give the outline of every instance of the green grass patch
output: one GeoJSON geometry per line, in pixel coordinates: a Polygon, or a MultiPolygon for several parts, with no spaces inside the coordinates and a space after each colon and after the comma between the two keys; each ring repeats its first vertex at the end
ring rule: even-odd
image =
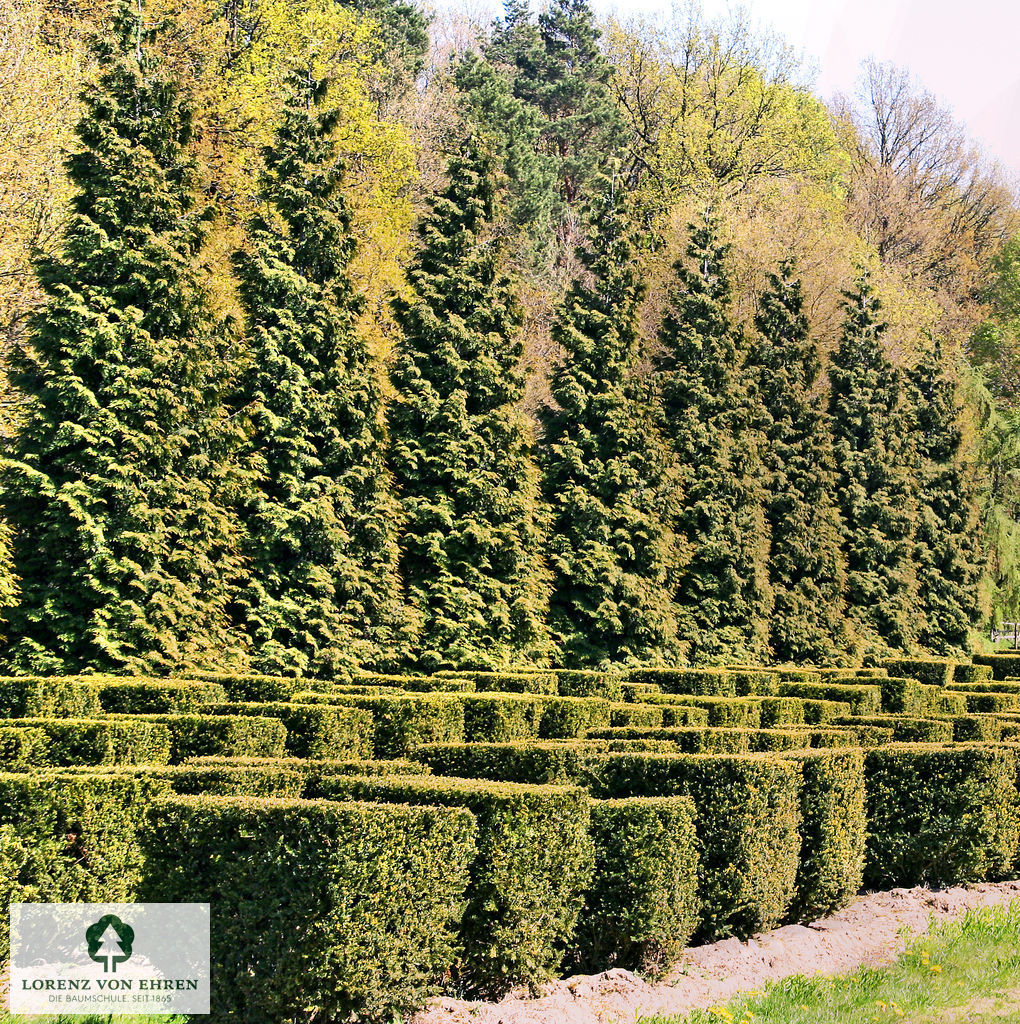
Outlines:
{"type": "Polygon", "coordinates": [[[747,993],[728,1003],[684,1016],[643,1017],[638,1024],[868,1024],[903,1021],[913,1024],[986,1024],[1019,1019],[1020,1009],[1020,900],[1010,906],[969,911],[961,920],[940,925],[910,943],[904,955],[890,967],[861,968],[852,973],[832,976],[794,976],[769,985],[764,992],[747,993]]]}

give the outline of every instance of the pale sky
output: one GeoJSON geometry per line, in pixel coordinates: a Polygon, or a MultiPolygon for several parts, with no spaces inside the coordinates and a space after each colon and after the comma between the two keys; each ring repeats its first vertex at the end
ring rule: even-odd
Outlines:
{"type": "MultiPolygon", "coordinates": [[[[752,21],[773,27],[817,68],[816,91],[826,100],[835,92],[853,93],[861,61],[870,56],[909,68],[927,89],[949,106],[990,158],[997,159],[1020,176],[1020,2],[1014,0],[746,0],[741,5],[750,13],[752,21]]],[[[652,15],[670,10],[670,0],[592,0],[598,11],[652,15]]],[[[702,0],[706,14],[726,13],[727,0],[702,0]]]]}

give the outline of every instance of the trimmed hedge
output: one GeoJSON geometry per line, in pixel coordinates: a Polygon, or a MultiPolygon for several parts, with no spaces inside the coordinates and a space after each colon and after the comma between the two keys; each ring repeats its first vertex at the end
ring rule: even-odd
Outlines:
{"type": "MultiPolygon", "coordinates": [[[[663,717],[663,709],[661,705],[638,703],[612,703],[611,707],[611,727],[618,727],[630,726],[635,727],[658,727],[662,725],[663,717]]],[[[703,716],[704,721],[698,724],[707,724],[707,711],[703,716]]],[[[689,709],[693,711],[698,709],[689,709]]]]}
{"type": "Polygon", "coordinates": [[[471,695],[462,698],[464,721],[464,738],[468,742],[509,742],[538,737],[546,699],[538,695],[528,696],[512,694],[471,695]]]}
{"type": "Polygon", "coordinates": [[[614,671],[586,670],[558,670],[554,671],[558,695],[565,697],[584,697],[601,698],[614,702],[623,701],[622,678],[621,673],[614,671]]]}
{"type": "Polygon", "coordinates": [[[0,732],[0,769],[6,772],[28,770],[48,763],[47,749],[48,738],[45,730],[38,727],[2,726],[0,732]]]}
{"type": "Polygon", "coordinates": [[[698,937],[707,941],[731,935],[744,937],[780,924],[794,898],[799,846],[800,765],[772,755],[674,755],[622,754],[586,755],[583,780],[597,798],[688,795],[694,802],[700,844],[699,889],[702,905],[698,937]]]}
{"type": "MultiPolygon", "coordinates": [[[[370,696],[331,694],[323,697],[323,703],[362,709],[371,713],[374,727],[373,750],[375,757],[383,759],[406,757],[420,744],[442,742],[463,742],[465,734],[464,698],[457,694],[370,696]]],[[[310,701],[311,695],[304,695],[310,701]]]]}
{"type": "Polygon", "coordinates": [[[1016,758],[1009,749],[990,746],[954,746],[894,745],[867,751],[865,761],[868,809],[868,833],[865,884],[877,888],[926,884],[934,886],[1005,877],[1014,865],[1018,844],[1016,758]]]}
{"type": "Polygon", "coordinates": [[[962,663],[958,663],[954,666],[953,677],[953,683],[985,683],[992,681],[992,666],[985,665],[962,663]]]}
{"type": "Polygon", "coordinates": [[[908,677],[924,684],[942,687],[949,685],[953,680],[957,662],[951,659],[929,658],[888,658],[881,660],[879,664],[887,670],[890,676],[899,676],[908,677]]]}
{"type": "Polygon", "coordinates": [[[779,685],[780,696],[849,703],[849,713],[856,715],[876,713],[880,710],[882,703],[882,691],[878,685],[846,683],[808,683],[800,682],[790,683],[784,682],[779,685]]]}
{"type": "Polygon", "coordinates": [[[587,749],[577,744],[541,742],[518,742],[511,743],[434,744],[419,747],[415,754],[438,776],[449,776],[539,785],[576,783],[581,774],[580,761],[587,749]]]}
{"type": "MultiPolygon", "coordinates": [[[[353,676],[355,683],[383,689],[399,689],[409,692],[474,692],[476,688],[474,680],[466,677],[438,675],[401,675],[366,673],[353,676]]],[[[334,687],[323,687],[323,692],[331,692],[334,687]]]]}
{"type": "Polygon", "coordinates": [[[397,803],[461,806],[470,809],[478,821],[477,855],[472,864],[460,937],[463,954],[456,973],[468,992],[495,998],[520,985],[533,989],[551,977],[561,961],[562,948],[572,934],[593,874],[593,851],[589,830],[589,801],[586,792],[576,787],[518,785],[476,780],[435,777],[350,777],[323,780],[321,795],[333,799],[367,799],[397,803]]]}
{"type": "Polygon", "coordinates": [[[316,680],[303,677],[283,677],[254,674],[237,674],[194,672],[183,680],[192,679],[216,683],[222,686],[231,702],[261,702],[286,701],[296,692],[303,689],[312,689],[318,685],[327,685],[316,680]]]}
{"type": "Polygon", "coordinates": [[[860,890],[863,878],[867,827],[864,753],[859,750],[837,750],[794,755],[802,770],[800,797],[801,821],[800,828],[801,842],[796,881],[796,893],[790,913],[791,921],[810,921],[833,912],[849,904],[860,890]]]}
{"type": "Polygon", "coordinates": [[[966,699],[966,711],[971,714],[982,713],[989,713],[1012,712],[1020,710],[1020,693],[956,691],[966,699]]]}
{"type": "Polygon", "coordinates": [[[591,731],[588,738],[611,740],[668,740],[678,753],[737,753],[777,751],[798,749],[809,745],[809,735],[805,731],[762,729],[757,730],[717,728],[619,728],[591,731]]]}
{"type": "Polygon", "coordinates": [[[74,676],[52,677],[27,676],[23,677],[0,677],[0,718],[23,718],[27,717],[84,719],[99,717],[104,713],[99,700],[97,684],[118,677],[100,676],[74,676]]]}
{"type": "Polygon", "coordinates": [[[53,767],[103,765],[168,764],[172,754],[172,741],[170,731],[162,724],[136,718],[120,719],[23,718],[11,721],[13,726],[33,731],[41,730],[46,736],[44,759],[39,765],[53,767]]]}
{"type": "Polygon", "coordinates": [[[975,654],[972,659],[975,665],[985,666],[991,669],[993,679],[1007,679],[1013,677],[1020,677],[1020,652],[1012,653],[975,654]]]}
{"type": "Polygon", "coordinates": [[[267,759],[263,763],[231,764],[192,764],[171,766],[157,770],[159,777],[167,780],[176,795],[248,797],[255,798],[298,798],[304,795],[307,774],[294,768],[281,767],[280,763],[267,759]]]}
{"type": "Polygon", "coordinates": [[[442,807],[400,807],[318,801],[233,799],[218,797],[187,797],[158,802],[141,836],[149,871],[140,896],[150,902],[209,901],[216,925],[211,931],[211,1008],[214,1019],[270,1024],[294,1020],[357,1020],[382,1024],[419,1008],[439,987],[454,958],[454,929],[467,880],[467,865],[474,855],[472,815],[464,810],[442,807]]]}
{"type": "Polygon", "coordinates": [[[556,675],[551,672],[545,671],[523,672],[467,672],[443,671],[436,674],[436,679],[459,677],[473,681],[476,692],[557,695],[558,691],[556,675]]]}
{"type": "Polygon", "coordinates": [[[684,707],[692,707],[707,714],[707,724],[713,726],[743,728],[758,728],[761,724],[761,698],[732,698],[667,694],[660,695],[648,694],[644,699],[648,703],[661,704],[663,708],[663,726],[698,724],[685,719],[684,707]]]}
{"type": "Polygon", "coordinates": [[[286,728],[278,719],[258,716],[234,715],[146,715],[142,716],[126,716],[109,719],[119,723],[152,723],[167,727],[170,737],[170,764],[179,764],[191,758],[213,755],[228,757],[278,757],[283,755],[286,742],[286,728]]]}
{"type": "Polygon", "coordinates": [[[286,753],[299,758],[366,758],[372,753],[373,720],[370,712],[348,707],[318,704],[303,704],[292,702],[268,703],[229,703],[212,705],[206,710],[209,715],[243,715],[278,718],[286,727],[286,753]]]}
{"type": "Polygon", "coordinates": [[[1002,722],[994,716],[976,715],[959,715],[952,719],[954,741],[961,742],[998,742],[1002,736],[1002,722]]]}
{"type": "Polygon", "coordinates": [[[699,919],[697,841],[694,804],[685,797],[593,801],[590,826],[595,848],[595,871],[572,945],[571,965],[589,973],[616,966],[655,976],[664,975],[679,959],[699,919]]]}
{"type": "Polygon", "coordinates": [[[854,728],[875,727],[892,731],[892,739],[898,743],[947,743],[953,740],[954,729],[952,721],[946,720],[910,718],[897,716],[873,716],[860,718],[850,717],[838,719],[837,724],[854,728]]]}
{"type": "Polygon", "coordinates": [[[662,692],[670,694],[731,697],[737,697],[736,678],[734,673],[726,669],[700,668],[692,669],[666,668],[632,669],[627,676],[628,682],[632,683],[657,685],[662,692]]]}
{"type": "Polygon", "coordinates": [[[99,684],[97,688],[100,703],[104,712],[110,714],[181,713],[204,712],[203,705],[226,701],[226,691],[218,683],[195,681],[120,680],[99,684]]]}
{"type": "Polygon", "coordinates": [[[592,729],[609,728],[612,717],[612,706],[608,700],[595,698],[579,697],[549,697],[542,704],[538,736],[543,739],[565,739],[582,738],[592,729]]]}

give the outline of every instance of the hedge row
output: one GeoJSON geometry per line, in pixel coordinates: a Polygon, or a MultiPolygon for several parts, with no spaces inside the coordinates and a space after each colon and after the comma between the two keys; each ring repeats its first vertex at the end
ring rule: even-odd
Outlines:
{"type": "Polygon", "coordinates": [[[97,685],[99,702],[104,712],[110,714],[163,714],[202,713],[204,705],[225,701],[228,695],[222,685],[212,682],[192,681],[120,680],[106,681],[97,685]]]}
{"type": "Polygon", "coordinates": [[[94,718],[103,715],[96,684],[100,681],[111,677],[27,677],[0,677],[0,718],[50,717],[85,718],[94,718]]]}
{"type": "Polygon", "coordinates": [[[120,719],[23,718],[11,720],[11,727],[37,734],[41,732],[44,738],[39,747],[39,766],[108,765],[123,764],[167,764],[172,758],[172,733],[163,723],[135,718],[120,719]]]}

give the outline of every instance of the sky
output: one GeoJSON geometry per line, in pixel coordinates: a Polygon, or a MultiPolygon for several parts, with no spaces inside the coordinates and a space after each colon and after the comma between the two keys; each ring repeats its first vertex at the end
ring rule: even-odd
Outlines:
{"type": "MultiPolygon", "coordinates": [[[[827,101],[837,91],[853,96],[862,62],[870,57],[910,69],[923,87],[937,96],[950,109],[989,158],[1000,162],[1015,179],[1020,180],[1020,0],[740,0],[739,5],[749,12],[752,22],[775,29],[816,69],[815,92],[827,101]]],[[[599,14],[669,14],[673,0],[590,0],[599,14]]],[[[503,7],[501,0],[446,0],[445,6],[469,8],[480,22],[503,7]]],[[[702,9],[709,15],[724,15],[738,0],[701,0],[702,9]]],[[[541,8],[543,0],[532,0],[532,8],[541,8]]]]}
{"type": "MultiPolygon", "coordinates": [[[[817,71],[815,91],[826,100],[835,92],[853,93],[861,62],[870,56],[909,68],[926,88],[948,105],[989,157],[998,160],[1016,175],[1020,175],[1020,4],[1015,0],[743,0],[752,21],[773,27],[814,65],[817,71]]],[[[671,0],[592,0],[599,12],[655,14],[669,10],[671,0]]],[[[726,13],[727,0],[701,0],[706,14],[726,13]]]]}

